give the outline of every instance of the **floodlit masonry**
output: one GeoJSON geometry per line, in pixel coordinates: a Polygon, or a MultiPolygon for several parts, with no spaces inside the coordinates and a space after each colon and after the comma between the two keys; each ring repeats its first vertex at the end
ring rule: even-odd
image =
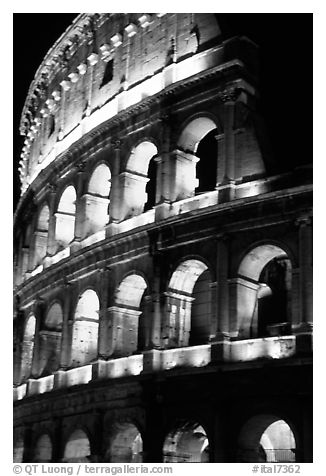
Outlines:
{"type": "Polygon", "coordinates": [[[18,462],[212,462],[311,461],[312,261],[312,200],[311,167],[300,167],[289,173],[269,174],[271,159],[262,140],[263,121],[257,111],[258,47],[245,37],[223,37],[215,14],[80,14],[45,56],[29,89],[21,119],[21,132],[25,139],[20,166],[22,193],[15,215],[14,244],[15,253],[14,380],[14,460],[18,462]]]}

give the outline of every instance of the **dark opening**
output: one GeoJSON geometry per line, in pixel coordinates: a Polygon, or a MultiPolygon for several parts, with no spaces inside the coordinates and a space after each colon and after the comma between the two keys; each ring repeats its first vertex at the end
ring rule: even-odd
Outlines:
{"type": "Polygon", "coordinates": [[[196,166],[196,175],[199,181],[199,185],[196,189],[196,193],[201,193],[215,190],[216,186],[217,178],[217,165],[218,149],[217,140],[214,138],[217,134],[217,129],[214,129],[207,134],[200,142],[197,149],[196,156],[200,159],[196,166]]]}
{"type": "Polygon", "coordinates": [[[145,211],[152,209],[154,207],[156,199],[156,179],[157,165],[153,157],[150,161],[147,175],[149,180],[146,185],[146,189],[145,190],[147,194],[147,202],[145,203],[144,210],[145,211]]]}
{"type": "Polygon", "coordinates": [[[55,117],[54,115],[50,115],[49,118],[49,133],[48,137],[49,137],[54,133],[55,129],[55,117]]]}
{"type": "Polygon", "coordinates": [[[189,338],[189,346],[204,344],[208,342],[210,334],[210,293],[209,289],[210,275],[208,270],[205,270],[198,278],[195,284],[192,295],[194,299],[191,311],[191,326],[189,338]]]}
{"type": "Polygon", "coordinates": [[[108,83],[113,79],[113,59],[106,64],[106,65],[100,88],[107,84],[108,83]]]}
{"type": "Polygon", "coordinates": [[[269,262],[263,269],[258,282],[262,285],[262,296],[258,298],[258,337],[263,337],[271,334],[274,331],[268,326],[276,326],[275,333],[282,333],[282,329],[277,329],[277,325],[286,324],[289,320],[290,291],[291,281],[290,262],[288,258],[280,257],[282,258],[276,258],[269,262]]]}

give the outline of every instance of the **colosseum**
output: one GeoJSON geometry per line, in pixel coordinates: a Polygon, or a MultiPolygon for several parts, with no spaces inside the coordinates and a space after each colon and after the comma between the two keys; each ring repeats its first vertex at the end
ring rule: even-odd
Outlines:
{"type": "Polygon", "coordinates": [[[287,173],[271,173],[270,156],[262,139],[263,119],[257,110],[259,61],[257,45],[244,36],[224,37],[215,14],[79,14],[47,53],[30,86],[21,117],[20,132],[24,139],[20,164],[21,195],[14,218],[14,462],[312,462],[312,167],[295,167],[287,173]]]}

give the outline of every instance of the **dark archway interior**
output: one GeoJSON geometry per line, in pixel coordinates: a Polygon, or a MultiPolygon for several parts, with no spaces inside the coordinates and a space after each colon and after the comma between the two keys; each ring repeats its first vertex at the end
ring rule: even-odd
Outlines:
{"type": "Polygon", "coordinates": [[[217,134],[217,129],[213,129],[199,142],[198,147],[196,152],[196,156],[200,159],[197,164],[196,169],[196,175],[198,179],[199,183],[196,189],[196,194],[215,190],[216,186],[217,178],[218,145],[215,137],[217,134]]]}
{"type": "Polygon", "coordinates": [[[157,165],[153,157],[149,162],[148,173],[147,175],[149,180],[146,185],[146,189],[145,190],[147,194],[147,202],[145,203],[144,210],[145,211],[149,210],[153,208],[155,204],[156,194],[156,183],[157,165]]]}
{"type": "Polygon", "coordinates": [[[288,258],[284,257],[277,257],[270,261],[263,269],[260,275],[259,282],[263,287],[264,291],[258,301],[258,337],[263,337],[271,334],[270,326],[289,322],[289,303],[291,284],[290,262],[288,258]]]}

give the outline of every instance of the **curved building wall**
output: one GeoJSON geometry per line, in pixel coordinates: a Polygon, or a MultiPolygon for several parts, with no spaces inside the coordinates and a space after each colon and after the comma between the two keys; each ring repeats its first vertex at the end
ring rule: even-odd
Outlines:
{"type": "Polygon", "coordinates": [[[261,461],[264,457],[294,461],[290,448],[268,448],[268,426],[280,420],[294,432],[296,462],[311,460],[310,386],[312,317],[311,182],[308,169],[269,177],[257,130],[257,47],[245,37],[223,38],[216,14],[81,14],[46,55],[31,85],[22,114],[21,131],[26,137],[21,164],[22,195],[16,211],[14,234],[15,262],[15,353],[14,357],[15,455],[16,460],[147,462],[261,461]],[[243,447],[243,432],[255,431],[253,447],[243,447]],[[275,385],[273,392],[263,385],[266,374],[275,385]],[[171,453],[171,441],[179,442],[175,451],[171,453]],[[253,384],[262,388],[252,396],[253,384]],[[249,422],[260,421],[258,430],[249,422]],[[200,428],[200,442],[194,435],[200,428]]]}

